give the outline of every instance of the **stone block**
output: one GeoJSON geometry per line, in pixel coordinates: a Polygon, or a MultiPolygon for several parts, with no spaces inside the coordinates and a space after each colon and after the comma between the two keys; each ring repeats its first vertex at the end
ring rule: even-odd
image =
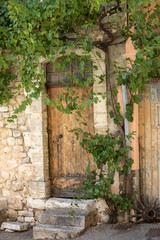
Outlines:
{"type": "Polygon", "coordinates": [[[21,132],[18,130],[14,130],[13,133],[13,137],[15,137],[16,138],[21,136],[21,132]]]}
{"type": "Polygon", "coordinates": [[[6,180],[9,178],[9,172],[5,171],[7,170],[2,170],[1,173],[1,177],[6,180]]]}
{"type": "Polygon", "coordinates": [[[28,121],[28,122],[31,132],[34,131],[38,131],[38,132],[43,130],[42,127],[42,115],[37,113],[38,114],[34,113],[36,114],[32,114],[29,120],[28,121]]]}
{"type": "Polygon", "coordinates": [[[25,217],[25,222],[28,222],[30,223],[33,222],[31,223],[35,222],[34,217],[25,217]]]}
{"type": "Polygon", "coordinates": [[[9,113],[4,113],[2,115],[4,118],[8,118],[9,117],[9,113]]]}
{"type": "Polygon", "coordinates": [[[7,142],[9,146],[14,146],[15,144],[15,139],[13,137],[9,137],[8,139],[7,137],[7,142]]]}
{"type": "Polygon", "coordinates": [[[17,211],[16,211],[12,209],[8,209],[8,216],[9,220],[13,221],[17,221],[17,211]]]}
{"type": "Polygon", "coordinates": [[[6,122],[7,126],[6,124],[6,128],[15,129],[17,128],[17,119],[15,119],[14,122],[9,122],[11,123],[6,122]]]}
{"type": "Polygon", "coordinates": [[[18,218],[17,216],[17,221],[22,222],[24,222],[24,217],[23,216],[19,216],[18,218]]]}
{"type": "Polygon", "coordinates": [[[7,112],[9,110],[8,106],[0,106],[0,112],[7,112]]]}
{"type": "Polygon", "coordinates": [[[31,135],[31,145],[32,147],[37,146],[42,146],[43,142],[43,135],[42,137],[43,133],[44,132],[32,132],[31,135]]]}
{"type": "Polygon", "coordinates": [[[14,192],[21,191],[23,190],[24,186],[24,184],[20,181],[13,181],[13,190],[14,192]]]}
{"type": "Polygon", "coordinates": [[[34,215],[34,213],[30,211],[18,211],[18,216],[31,217],[35,216],[34,215]]]}
{"type": "Polygon", "coordinates": [[[23,145],[23,138],[16,138],[16,145],[23,145]]]}
{"type": "Polygon", "coordinates": [[[28,156],[31,158],[31,162],[35,164],[36,163],[43,163],[43,155],[42,148],[34,148],[36,149],[32,148],[31,148],[28,153],[28,156]]]}
{"type": "Polygon", "coordinates": [[[31,146],[31,133],[29,132],[25,132],[23,133],[24,141],[24,145],[27,146],[31,146]]]}
{"type": "Polygon", "coordinates": [[[61,226],[43,225],[39,225],[33,228],[33,235],[34,239],[66,239],[76,237],[83,233],[85,230],[85,228],[81,227],[71,227],[61,226]]]}
{"type": "Polygon", "coordinates": [[[29,192],[31,197],[37,199],[35,198],[42,199],[50,197],[50,181],[45,182],[35,181],[31,181],[29,185],[29,192]]]}
{"type": "Polygon", "coordinates": [[[33,208],[33,209],[37,209],[41,210],[45,209],[45,204],[46,200],[38,199],[33,199],[32,197],[28,197],[27,200],[27,206],[33,208]]]}
{"type": "Polygon", "coordinates": [[[15,210],[22,210],[23,209],[23,205],[21,199],[17,198],[10,198],[8,201],[8,207],[15,210]]]}
{"type": "Polygon", "coordinates": [[[4,229],[9,229],[15,231],[26,231],[28,229],[29,225],[30,224],[25,223],[15,222],[3,222],[1,228],[4,229]]]}
{"type": "Polygon", "coordinates": [[[23,117],[18,117],[18,124],[23,125],[25,125],[26,120],[25,117],[21,116],[23,117]]]}
{"type": "Polygon", "coordinates": [[[32,164],[23,164],[19,166],[18,171],[19,178],[22,179],[29,181],[32,179],[32,164]]]}

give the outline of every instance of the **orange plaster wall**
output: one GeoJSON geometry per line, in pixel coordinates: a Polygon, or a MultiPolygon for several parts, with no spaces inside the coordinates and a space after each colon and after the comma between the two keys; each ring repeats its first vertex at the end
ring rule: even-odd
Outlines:
{"type": "MultiPolygon", "coordinates": [[[[138,105],[136,104],[134,104],[134,109],[133,116],[134,120],[131,124],[130,122],[130,132],[136,131],[135,132],[137,133],[134,135],[134,139],[132,139],[132,141],[131,146],[133,147],[133,151],[131,153],[131,157],[133,158],[134,162],[132,168],[134,170],[138,170],[139,168],[139,144],[138,137],[139,139],[138,132],[138,105]]],[[[126,58],[129,58],[133,60],[135,59],[136,51],[133,46],[131,41],[129,38],[126,43],[126,58]]],[[[121,106],[122,112],[121,114],[123,115],[123,100],[121,87],[120,86],[118,90],[119,92],[117,99],[121,106]]],[[[129,63],[127,63],[128,65],[129,67],[129,63]]]]}
{"type": "MultiPolygon", "coordinates": [[[[133,116],[134,120],[131,124],[130,122],[130,132],[136,131],[135,132],[137,133],[134,136],[134,138],[131,145],[133,147],[133,151],[131,153],[131,157],[133,158],[134,162],[132,168],[134,170],[140,169],[139,168],[139,143],[138,138],[139,140],[138,122],[138,105],[136,104],[134,104],[134,109],[133,116]]],[[[126,43],[126,58],[129,58],[133,60],[135,59],[136,51],[133,46],[131,40],[129,39],[126,43]]],[[[128,65],[129,67],[129,62],[128,65]]]]}

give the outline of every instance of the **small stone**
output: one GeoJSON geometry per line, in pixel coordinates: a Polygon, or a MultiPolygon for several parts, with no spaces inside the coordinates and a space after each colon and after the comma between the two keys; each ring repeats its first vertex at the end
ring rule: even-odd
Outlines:
{"type": "Polygon", "coordinates": [[[7,137],[7,142],[9,146],[14,146],[15,144],[15,139],[13,137],[9,137],[8,139],[7,137]]]}
{"type": "Polygon", "coordinates": [[[24,217],[23,216],[19,216],[18,218],[17,216],[17,220],[20,222],[24,222],[24,217]]]}
{"type": "Polygon", "coordinates": [[[31,217],[32,218],[34,214],[32,213],[34,212],[26,211],[18,211],[18,215],[20,216],[31,217]]]}
{"type": "Polygon", "coordinates": [[[14,192],[21,191],[23,190],[24,186],[22,182],[18,181],[13,181],[13,190],[14,192]]]}
{"type": "Polygon", "coordinates": [[[8,107],[6,106],[1,106],[0,108],[0,112],[7,112],[8,111],[8,107]]]}
{"type": "Polygon", "coordinates": [[[4,118],[8,118],[9,117],[9,113],[4,113],[2,114],[4,118]]]}
{"type": "Polygon", "coordinates": [[[16,137],[20,137],[21,135],[20,131],[16,130],[13,131],[13,136],[16,137]]]}
{"type": "Polygon", "coordinates": [[[35,217],[25,217],[25,222],[29,222],[30,223],[35,221],[34,218],[35,217]]]}
{"type": "Polygon", "coordinates": [[[23,139],[21,138],[17,138],[16,141],[16,145],[23,145],[23,139]]]}
{"type": "Polygon", "coordinates": [[[14,231],[9,229],[5,229],[5,233],[6,232],[12,233],[16,231],[14,231]]]}
{"type": "Polygon", "coordinates": [[[1,229],[8,229],[14,231],[24,231],[28,229],[29,225],[30,224],[25,223],[15,222],[3,222],[1,227],[3,228],[1,229]]]}

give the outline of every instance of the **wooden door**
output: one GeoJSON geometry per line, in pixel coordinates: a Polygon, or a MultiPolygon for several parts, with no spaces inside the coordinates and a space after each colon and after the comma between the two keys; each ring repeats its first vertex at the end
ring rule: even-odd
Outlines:
{"type": "MultiPolygon", "coordinates": [[[[54,106],[48,108],[48,119],[49,141],[50,165],[50,172],[51,188],[52,196],[63,197],[72,197],[76,192],[86,175],[86,168],[88,164],[88,155],[82,147],[80,147],[79,143],[75,135],[66,129],[72,129],[77,127],[81,127],[75,119],[74,114],[65,114],[57,110],[54,106]]],[[[93,106],[88,106],[84,111],[83,116],[88,124],[89,125],[82,128],[85,130],[93,133],[93,106]]],[[[53,87],[48,89],[48,92],[52,100],[60,100],[60,97],[64,90],[63,85],[58,87],[53,87]]],[[[80,88],[73,88],[78,94],[80,96],[86,93],[92,89],[84,90],[80,88]]]]}
{"type": "Polygon", "coordinates": [[[160,203],[160,195],[159,197],[160,191],[160,84],[156,83],[156,84],[152,83],[146,85],[146,90],[141,96],[141,101],[139,105],[139,133],[140,155],[140,183],[142,198],[145,201],[149,200],[150,204],[158,198],[160,203]]]}

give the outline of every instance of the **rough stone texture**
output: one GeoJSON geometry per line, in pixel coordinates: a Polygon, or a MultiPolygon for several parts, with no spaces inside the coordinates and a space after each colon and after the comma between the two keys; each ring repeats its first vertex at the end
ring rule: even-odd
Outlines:
{"type": "Polygon", "coordinates": [[[49,197],[50,195],[50,181],[46,182],[31,181],[29,187],[29,192],[31,197],[37,199],[37,198],[42,199],[46,198],[44,197],[49,197]]]}
{"type": "Polygon", "coordinates": [[[52,210],[60,208],[63,209],[79,209],[87,211],[91,210],[94,211],[96,202],[95,200],[84,200],[80,201],[75,199],[71,199],[55,198],[50,198],[50,199],[46,201],[45,206],[46,209],[52,209],[52,210]]]}
{"type": "Polygon", "coordinates": [[[71,238],[76,237],[83,233],[85,230],[85,228],[79,227],[67,227],[63,226],[63,227],[58,226],[44,225],[41,225],[34,227],[33,235],[34,239],[50,239],[71,238]]]}
{"type": "Polygon", "coordinates": [[[2,222],[6,221],[7,218],[7,214],[5,209],[0,208],[0,224],[1,226],[2,222]]]}
{"type": "Polygon", "coordinates": [[[99,223],[105,223],[109,221],[109,208],[104,199],[98,199],[97,198],[96,203],[97,217],[96,222],[99,223]]]}
{"type": "Polygon", "coordinates": [[[1,228],[2,229],[7,229],[15,231],[24,231],[28,229],[29,225],[30,224],[25,223],[15,222],[3,222],[1,228]]]}
{"type": "Polygon", "coordinates": [[[45,202],[47,201],[40,199],[32,199],[32,197],[28,197],[27,200],[27,206],[31,208],[36,209],[42,210],[45,209],[45,202]]]}

